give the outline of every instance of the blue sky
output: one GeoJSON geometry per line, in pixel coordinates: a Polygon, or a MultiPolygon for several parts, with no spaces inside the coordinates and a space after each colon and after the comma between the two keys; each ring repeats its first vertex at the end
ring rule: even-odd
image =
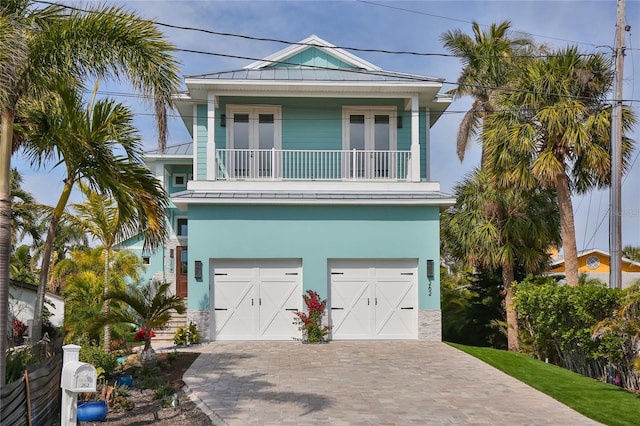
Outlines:
{"type": "MultiPolygon", "coordinates": [[[[357,1],[176,1],[139,0],[124,2],[105,2],[118,5],[161,23],[294,42],[314,34],[336,45],[372,49],[442,54],[446,52],[439,39],[442,33],[459,28],[470,34],[472,20],[486,26],[509,19],[513,30],[529,33],[535,40],[557,48],[576,44],[582,51],[611,53],[615,38],[616,1],[357,1]]],[[[475,145],[468,151],[462,165],[455,154],[455,142],[459,123],[470,104],[469,98],[453,101],[448,111],[432,128],[432,179],[440,182],[443,191],[448,191],[479,163],[479,145],[475,145]]],[[[283,48],[286,44],[248,40],[240,37],[204,34],[200,32],[162,27],[169,41],[181,49],[199,50],[216,54],[261,58],[283,48]]],[[[608,191],[601,191],[574,198],[578,249],[597,248],[608,250],[608,191]]],[[[440,77],[451,83],[456,81],[461,68],[457,57],[402,55],[350,51],[384,69],[440,77]]],[[[640,104],[640,81],[635,81],[634,75],[640,75],[640,0],[626,0],[627,23],[633,28],[626,35],[627,52],[624,75],[624,98],[635,100],[631,105],[638,111],[640,104]]],[[[640,246],[640,158],[626,177],[623,187],[623,244],[640,246]]],[[[33,193],[40,202],[54,204],[62,186],[58,173],[47,170],[32,171],[18,156],[12,161],[23,173],[26,189],[33,193]]],[[[183,76],[239,68],[252,61],[219,56],[178,52],[183,76]]],[[[128,95],[117,99],[133,107],[146,149],[153,149],[157,143],[150,107],[128,95]]],[[[171,119],[169,145],[190,141],[189,136],[181,120],[171,119]]],[[[129,93],[127,86],[104,84],[100,89],[113,93],[129,93]]],[[[65,1],[70,5],[104,4],[100,1],[65,1]]],[[[640,143],[640,131],[636,128],[631,137],[640,143]]],[[[445,84],[444,91],[452,88],[452,84],[445,84]]]]}

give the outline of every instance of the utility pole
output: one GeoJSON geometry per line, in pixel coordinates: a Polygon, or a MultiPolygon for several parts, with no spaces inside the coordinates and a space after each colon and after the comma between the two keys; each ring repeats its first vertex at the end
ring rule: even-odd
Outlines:
{"type": "Polygon", "coordinates": [[[622,256],[621,229],[621,187],[622,165],[622,106],[624,54],[625,10],[625,0],[617,0],[616,40],[615,51],[614,97],[612,107],[611,134],[611,173],[610,206],[610,288],[622,288],[621,270],[622,256]]]}

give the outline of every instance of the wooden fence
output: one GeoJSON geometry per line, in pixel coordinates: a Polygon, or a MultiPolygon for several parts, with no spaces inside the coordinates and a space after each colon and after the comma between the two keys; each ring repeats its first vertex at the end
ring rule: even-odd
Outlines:
{"type": "Polygon", "coordinates": [[[61,396],[60,381],[62,366],[62,354],[58,354],[37,365],[28,367],[23,377],[7,385],[0,388],[0,424],[10,426],[20,426],[24,425],[33,426],[45,426],[58,425],[60,421],[60,412],[61,396]]]}

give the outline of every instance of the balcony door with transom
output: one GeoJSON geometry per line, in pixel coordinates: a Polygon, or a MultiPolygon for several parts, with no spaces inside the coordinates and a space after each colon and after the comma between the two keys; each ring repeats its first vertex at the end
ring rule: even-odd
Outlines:
{"type": "Polygon", "coordinates": [[[398,159],[397,155],[396,126],[392,125],[396,119],[396,111],[392,108],[344,108],[343,113],[343,149],[349,151],[343,169],[345,178],[358,179],[382,179],[395,178],[398,159]]]}
{"type": "Polygon", "coordinates": [[[263,106],[228,106],[230,121],[228,140],[229,152],[227,156],[227,173],[231,178],[240,179],[262,179],[278,177],[279,170],[276,150],[281,150],[280,121],[280,111],[279,107],[263,106]]]}

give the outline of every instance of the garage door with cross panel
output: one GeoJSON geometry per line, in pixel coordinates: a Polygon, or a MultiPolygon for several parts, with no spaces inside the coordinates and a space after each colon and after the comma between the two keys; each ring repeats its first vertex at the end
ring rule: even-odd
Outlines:
{"type": "Polygon", "coordinates": [[[339,340],[362,339],[417,339],[418,306],[417,281],[417,260],[334,260],[329,263],[330,283],[330,319],[332,339],[339,340]]]}
{"type": "Polygon", "coordinates": [[[302,279],[301,262],[297,260],[211,260],[213,296],[213,327],[215,340],[291,340],[301,334],[293,323],[295,312],[301,309],[302,279]]]}

